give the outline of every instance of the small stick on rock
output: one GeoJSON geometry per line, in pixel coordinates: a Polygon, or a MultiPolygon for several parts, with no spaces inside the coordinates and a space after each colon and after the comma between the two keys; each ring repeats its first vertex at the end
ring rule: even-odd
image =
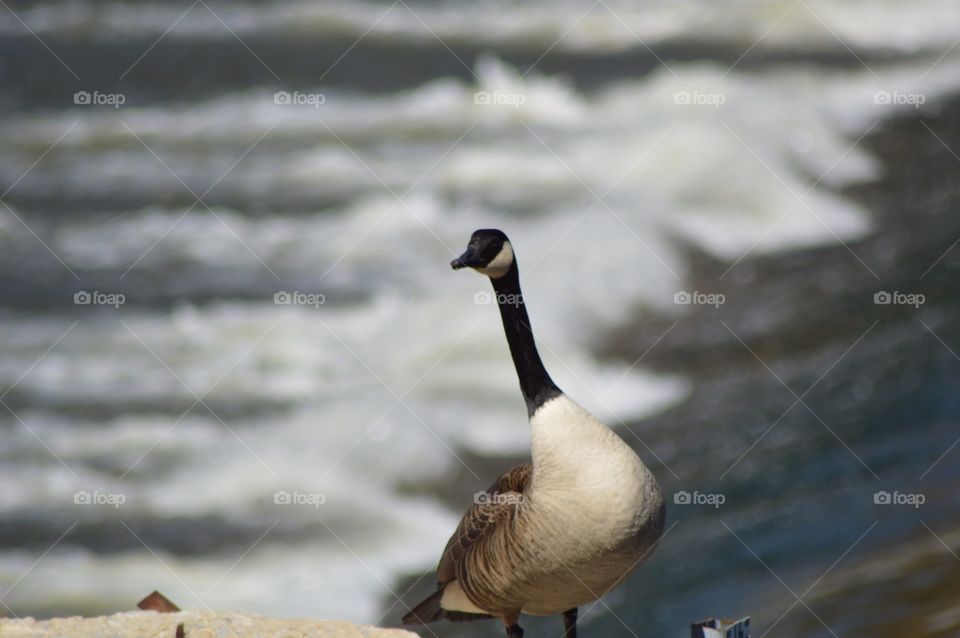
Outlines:
{"type": "Polygon", "coordinates": [[[158,591],[155,590],[136,605],[141,609],[156,611],[162,613],[170,613],[179,612],[180,608],[173,603],[166,597],[158,591]]]}

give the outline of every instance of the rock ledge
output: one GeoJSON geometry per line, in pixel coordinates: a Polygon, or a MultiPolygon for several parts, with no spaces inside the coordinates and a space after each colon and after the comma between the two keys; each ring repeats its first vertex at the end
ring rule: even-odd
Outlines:
{"type": "Polygon", "coordinates": [[[72,617],[38,621],[32,618],[14,619],[0,619],[0,638],[176,638],[178,625],[183,624],[185,638],[416,638],[416,634],[400,629],[386,629],[340,621],[285,619],[275,619],[255,615],[231,612],[192,611],[171,613],[159,613],[152,611],[136,611],[92,618],[72,617]]]}

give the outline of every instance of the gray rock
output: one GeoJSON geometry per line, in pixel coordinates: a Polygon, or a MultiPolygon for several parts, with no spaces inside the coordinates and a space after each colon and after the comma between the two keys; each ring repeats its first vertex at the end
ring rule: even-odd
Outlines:
{"type": "Polygon", "coordinates": [[[254,615],[230,612],[191,611],[172,613],[159,613],[151,611],[136,611],[92,618],[72,617],[38,621],[32,618],[14,619],[0,619],[0,635],[4,638],[175,638],[177,625],[184,624],[185,638],[409,638],[416,638],[416,634],[400,629],[387,629],[355,624],[344,621],[277,619],[254,615]]]}

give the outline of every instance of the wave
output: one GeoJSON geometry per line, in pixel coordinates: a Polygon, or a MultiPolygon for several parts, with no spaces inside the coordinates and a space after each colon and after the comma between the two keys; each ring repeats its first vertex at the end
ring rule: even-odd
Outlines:
{"type": "MultiPolygon", "coordinates": [[[[686,3],[681,9],[669,1],[646,2],[619,0],[584,7],[583,3],[538,1],[519,4],[503,0],[472,3],[370,2],[338,1],[321,3],[293,2],[276,5],[249,2],[194,5],[187,9],[154,2],[94,2],[87,0],[19,8],[18,14],[37,34],[62,37],[107,40],[121,33],[128,37],[213,38],[228,40],[236,36],[278,39],[301,38],[333,38],[350,42],[360,39],[389,43],[435,43],[438,39],[449,45],[541,52],[548,48],[576,52],[607,52],[655,46],[672,41],[703,41],[704,37],[743,48],[819,50],[859,49],[912,52],[950,46],[960,34],[960,21],[950,0],[927,0],[909,5],[893,0],[871,2],[819,0],[798,3],[785,0],[766,0],[686,3]]],[[[22,25],[10,20],[2,32],[21,35],[22,25]]]]}

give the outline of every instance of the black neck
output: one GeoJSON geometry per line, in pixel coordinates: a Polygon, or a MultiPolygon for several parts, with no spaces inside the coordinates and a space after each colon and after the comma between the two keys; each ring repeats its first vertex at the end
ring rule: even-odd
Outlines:
{"type": "Polygon", "coordinates": [[[491,279],[496,295],[508,344],[519,380],[522,393],[530,416],[543,404],[561,393],[547,372],[538,353],[534,339],[530,322],[521,293],[517,266],[515,260],[507,273],[501,277],[491,279]]]}

